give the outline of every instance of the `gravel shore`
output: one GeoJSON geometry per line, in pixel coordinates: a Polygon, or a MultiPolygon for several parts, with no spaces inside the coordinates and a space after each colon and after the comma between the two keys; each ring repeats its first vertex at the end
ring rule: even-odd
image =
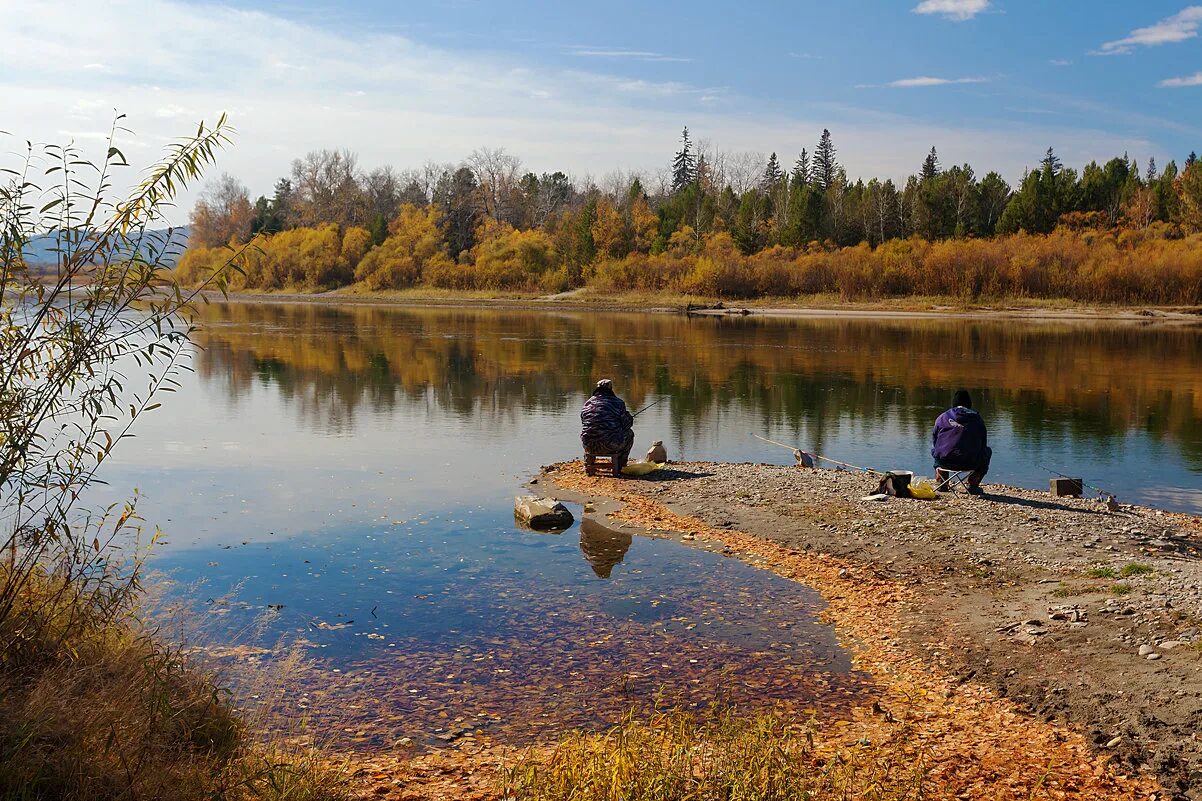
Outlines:
{"type": "Polygon", "coordinates": [[[1190,516],[1125,505],[1112,512],[1097,500],[1062,498],[1024,489],[989,484],[982,499],[957,492],[931,501],[891,498],[885,502],[863,500],[876,489],[877,479],[861,474],[750,464],[678,463],[643,480],[580,480],[575,464],[548,468],[543,490],[553,481],[563,498],[588,499],[615,493],[642,497],[719,530],[738,531],[793,551],[833,555],[863,568],[866,574],[904,586],[914,599],[904,607],[905,623],[896,634],[934,667],[1016,701],[1036,719],[1063,722],[1082,733],[1095,752],[1111,756],[1114,764],[1153,774],[1173,798],[1202,799],[1202,631],[1202,521],[1190,516]]]}

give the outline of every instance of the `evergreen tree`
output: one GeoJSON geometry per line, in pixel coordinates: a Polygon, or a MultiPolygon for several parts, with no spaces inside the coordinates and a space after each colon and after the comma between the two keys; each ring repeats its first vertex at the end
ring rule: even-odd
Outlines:
{"type": "Polygon", "coordinates": [[[373,244],[378,246],[384,242],[388,235],[388,221],[382,213],[378,213],[373,219],[369,227],[369,230],[373,244]]]}
{"type": "Polygon", "coordinates": [[[1156,163],[1154,157],[1150,157],[1148,162],[1145,180],[1148,184],[1150,184],[1157,180],[1158,174],[1156,163]]]}
{"type": "Polygon", "coordinates": [[[1185,162],[1185,169],[1188,169],[1194,166],[1197,162],[1198,158],[1195,152],[1191,151],[1187,158],[1185,162]]]}
{"type": "Polygon", "coordinates": [[[825,191],[834,183],[838,167],[836,159],[836,152],[829,130],[824,129],[813,155],[812,172],[812,179],[819,189],[825,191]]]}
{"type": "Polygon", "coordinates": [[[796,161],[792,171],[792,179],[795,184],[803,185],[808,181],[810,169],[809,156],[805,148],[803,148],[800,153],[796,161]]]}
{"type": "Polygon", "coordinates": [[[681,148],[675,155],[672,166],[673,178],[672,192],[677,193],[696,181],[697,175],[696,161],[692,151],[692,145],[687,126],[685,126],[682,133],[681,142],[681,148]]]}
{"type": "Polygon", "coordinates": [[[1058,175],[1062,167],[1062,162],[1054,153],[1054,149],[1050,146],[1041,162],[1041,168],[1047,173],[1054,177],[1058,175]]]}
{"type": "Polygon", "coordinates": [[[933,146],[924,161],[920,173],[921,179],[925,182],[933,179],[938,176],[940,170],[940,166],[935,146],[933,146]]]}
{"type": "Polygon", "coordinates": [[[764,191],[771,191],[784,177],[784,173],[780,166],[776,153],[772,152],[769,158],[764,171],[761,184],[764,191]]]}

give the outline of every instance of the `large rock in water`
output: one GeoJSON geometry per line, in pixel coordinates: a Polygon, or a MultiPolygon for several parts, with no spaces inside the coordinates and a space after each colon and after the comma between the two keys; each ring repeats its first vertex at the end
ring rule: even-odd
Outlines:
{"type": "Polygon", "coordinates": [[[572,513],[561,503],[549,498],[540,498],[532,495],[515,497],[515,518],[519,523],[538,530],[546,530],[565,529],[571,526],[574,521],[572,513]]]}

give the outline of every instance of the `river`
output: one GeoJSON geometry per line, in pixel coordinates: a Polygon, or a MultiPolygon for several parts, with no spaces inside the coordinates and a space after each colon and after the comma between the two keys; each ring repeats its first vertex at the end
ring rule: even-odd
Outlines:
{"type": "Polygon", "coordinates": [[[723,556],[601,525],[552,535],[522,531],[512,524],[512,497],[538,466],[578,456],[578,409],[595,380],[608,376],[633,408],[661,401],[638,419],[636,453],[660,438],[674,459],[790,463],[791,453],[753,439],[752,432],[856,465],[929,472],[928,429],[957,387],[970,390],[989,425],[995,455],[989,481],[1046,487],[1050,469],[1072,473],[1129,501],[1202,514],[1202,328],[1003,321],[711,318],[587,312],[224,303],[205,307],[191,372],[123,447],[105,476],[116,495],[139,489],[141,515],[167,532],[152,561],[196,607],[214,644],[238,643],[253,657],[298,642],[309,660],[288,701],[332,722],[353,743],[369,747],[406,740],[436,744],[481,731],[518,739],[611,722],[627,708],[654,703],[817,704],[831,712],[869,686],[819,617],[823,602],[815,592],[723,556]]]}

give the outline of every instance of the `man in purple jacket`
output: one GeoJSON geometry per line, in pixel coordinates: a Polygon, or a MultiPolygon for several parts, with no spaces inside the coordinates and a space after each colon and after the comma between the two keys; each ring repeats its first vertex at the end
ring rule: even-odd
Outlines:
{"type": "Polygon", "coordinates": [[[621,470],[626,464],[634,441],[633,418],[622,399],[616,396],[611,379],[601,379],[581,410],[582,427],[581,439],[586,455],[586,468],[591,473],[591,456],[612,456],[614,476],[621,476],[621,470]]]}
{"type": "Polygon", "coordinates": [[[933,428],[931,453],[935,461],[937,487],[946,492],[946,483],[952,471],[972,470],[968,480],[968,490],[970,494],[979,495],[983,494],[980,484],[988,471],[992,453],[987,444],[987,430],[982,418],[972,407],[972,401],[968,391],[958,389],[953,396],[952,407],[940,415],[933,428]]]}

